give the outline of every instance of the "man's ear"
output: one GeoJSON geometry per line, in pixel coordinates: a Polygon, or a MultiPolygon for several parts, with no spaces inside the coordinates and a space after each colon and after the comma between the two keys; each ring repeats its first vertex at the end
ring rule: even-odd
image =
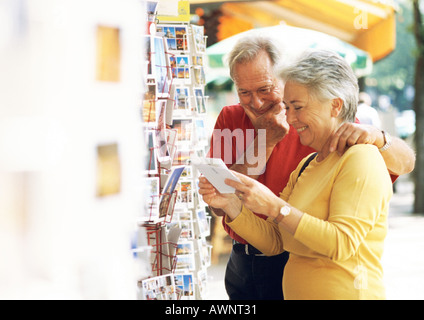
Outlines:
{"type": "Polygon", "coordinates": [[[332,100],[332,107],[331,114],[332,116],[337,118],[340,114],[342,110],[344,102],[343,101],[341,98],[336,98],[332,100]]]}

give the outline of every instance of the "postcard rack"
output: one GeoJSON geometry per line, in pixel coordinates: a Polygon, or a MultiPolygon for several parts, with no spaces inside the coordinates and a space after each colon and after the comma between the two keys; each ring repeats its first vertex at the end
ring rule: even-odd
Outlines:
{"type": "MultiPolygon", "coordinates": [[[[155,1],[148,1],[148,29],[142,37],[145,49],[144,61],[142,65],[145,82],[144,94],[140,108],[145,147],[145,165],[142,180],[144,188],[141,214],[137,220],[137,227],[144,230],[139,233],[146,236],[145,242],[150,249],[150,255],[147,259],[151,266],[150,275],[137,280],[138,288],[138,298],[145,300],[204,299],[207,294],[207,269],[210,265],[211,247],[207,239],[210,235],[210,217],[206,209],[206,205],[198,195],[197,186],[199,173],[190,165],[191,157],[205,157],[209,134],[206,129],[206,115],[207,97],[205,93],[205,76],[203,65],[206,49],[206,39],[201,26],[194,25],[180,15],[173,17],[164,17],[156,12],[155,1]]],[[[179,13],[181,3],[188,10],[188,1],[179,1],[179,13]]]]}
{"type": "Polygon", "coordinates": [[[163,226],[164,224],[171,223],[178,192],[175,190],[171,193],[163,193],[150,195],[150,202],[147,204],[146,209],[147,214],[145,216],[141,221],[143,221],[142,225],[148,226],[149,224],[163,226]],[[160,203],[159,211],[159,215],[157,215],[157,210],[156,203],[160,203]]]}
{"type": "Polygon", "coordinates": [[[147,236],[148,243],[152,248],[151,254],[152,262],[152,271],[158,276],[166,274],[171,273],[175,270],[176,262],[176,255],[177,243],[170,242],[164,239],[163,229],[161,224],[156,224],[154,225],[145,225],[147,236]]]}

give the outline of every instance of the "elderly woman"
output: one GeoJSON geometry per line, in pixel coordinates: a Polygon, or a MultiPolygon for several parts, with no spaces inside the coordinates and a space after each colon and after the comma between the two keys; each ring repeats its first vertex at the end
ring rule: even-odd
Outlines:
{"type": "Polygon", "coordinates": [[[298,132],[302,144],[312,147],[318,152],[314,159],[306,157],[291,175],[287,185],[278,198],[266,187],[255,180],[234,172],[240,179],[242,183],[226,180],[227,184],[236,188],[236,194],[220,194],[205,178],[201,178],[199,185],[204,201],[210,205],[225,210],[227,225],[262,252],[268,255],[278,254],[285,250],[290,252],[290,257],[284,271],[283,288],[285,299],[385,299],[382,265],[380,261],[387,229],[387,218],[389,203],[392,193],[392,182],[379,150],[373,145],[362,144],[352,146],[342,155],[334,152],[323,159],[321,152],[331,136],[342,123],[354,121],[358,98],[357,80],[349,65],[339,55],[325,51],[314,51],[304,55],[296,64],[282,71],[280,77],[285,81],[284,98],[288,123],[298,132]],[[252,211],[268,216],[267,220],[259,219],[252,211]],[[300,172],[307,160],[311,162],[300,172]]]}

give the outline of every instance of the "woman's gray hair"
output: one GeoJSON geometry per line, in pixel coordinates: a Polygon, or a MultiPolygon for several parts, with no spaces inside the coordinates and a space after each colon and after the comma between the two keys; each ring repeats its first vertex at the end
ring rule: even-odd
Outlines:
{"type": "Polygon", "coordinates": [[[334,52],[325,50],[314,50],[305,52],[294,64],[279,71],[278,74],[285,82],[294,82],[299,84],[305,86],[314,97],[322,101],[338,98],[343,99],[343,107],[339,117],[343,120],[349,122],[354,122],[357,109],[359,89],[358,85],[358,81],[350,65],[338,54],[334,52]]]}
{"type": "Polygon", "coordinates": [[[269,55],[272,65],[275,66],[279,63],[280,57],[280,53],[278,49],[271,39],[258,34],[256,35],[246,36],[238,40],[234,47],[229,53],[226,58],[229,68],[230,72],[230,76],[234,81],[234,69],[236,64],[245,63],[249,62],[255,59],[261,52],[265,51],[269,55]]]}

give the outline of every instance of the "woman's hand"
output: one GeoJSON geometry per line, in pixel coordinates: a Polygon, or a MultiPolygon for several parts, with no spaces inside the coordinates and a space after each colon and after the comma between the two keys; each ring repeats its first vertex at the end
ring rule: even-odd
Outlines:
{"type": "Polygon", "coordinates": [[[236,190],[236,194],[245,206],[255,213],[260,213],[269,216],[275,217],[278,213],[279,209],[282,205],[283,200],[276,196],[271,190],[261,183],[244,175],[234,171],[231,172],[236,175],[242,183],[241,183],[228,179],[224,180],[226,184],[235,188],[236,190]]]}
{"type": "Polygon", "coordinates": [[[242,205],[241,200],[234,194],[223,194],[218,191],[213,186],[205,177],[199,177],[199,194],[202,195],[203,201],[213,208],[221,209],[232,219],[238,216],[241,211],[242,205]]]}

